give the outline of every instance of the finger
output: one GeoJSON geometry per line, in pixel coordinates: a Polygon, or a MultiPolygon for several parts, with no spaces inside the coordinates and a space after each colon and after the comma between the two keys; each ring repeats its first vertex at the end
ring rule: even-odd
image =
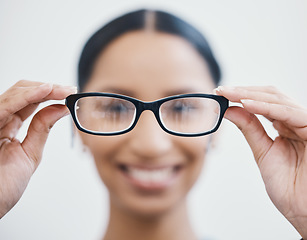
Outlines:
{"type": "Polygon", "coordinates": [[[61,100],[67,97],[69,94],[76,93],[77,89],[76,87],[72,86],[63,86],[55,84],[48,83],[44,83],[39,85],[38,84],[33,86],[19,87],[12,88],[9,94],[12,95],[12,94],[17,96],[19,95],[24,96],[25,92],[30,94],[26,95],[27,99],[30,103],[37,103],[42,102],[48,100],[61,100]],[[37,89],[41,90],[40,91],[40,92],[36,94],[31,94],[33,90],[37,89]],[[42,94],[38,96],[37,97],[38,94],[42,94]]]}
{"type": "Polygon", "coordinates": [[[39,104],[40,103],[34,103],[32,104],[31,104],[20,110],[21,111],[16,112],[16,115],[18,115],[22,121],[23,121],[29,117],[37,108],[39,104]]]}
{"type": "Polygon", "coordinates": [[[13,138],[17,135],[18,131],[22,125],[23,121],[34,112],[38,105],[39,104],[31,104],[23,109],[7,118],[7,121],[3,122],[0,133],[0,138],[5,137],[12,139],[13,138]]]}
{"type": "MultiPolygon", "coordinates": [[[[267,120],[273,123],[275,120],[271,118],[267,117],[265,117],[267,120]]],[[[264,116],[263,115],[263,117],[264,117],[264,116]]]]}
{"type": "Polygon", "coordinates": [[[11,92],[17,89],[21,89],[32,88],[38,87],[45,84],[50,85],[54,88],[53,89],[61,88],[65,88],[70,87],[74,88],[76,87],[68,86],[64,86],[56,84],[47,83],[34,81],[25,80],[21,80],[19,81],[11,87],[8,91],[12,91],[11,92]]]}
{"type": "MultiPolygon", "coordinates": [[[[53,85],[53,89],[48,96],[47,96],[43,99],[44,101],[49,100],[61,100],[67,96],[67,90],[62,87],[64,86],[57,85],[53,85]]],[[[16,113],[17,114],[19,115],[22,121],[23,121],[29,117],[36,109],[38,107],[39,103],[34,103],[27,106],[16,113]]],[[[71,93],[75,93],[76,92],[75,87],[69,87],[67,88],[72,88],[73,92],[71,93]]],[[[70,92],[69,94],[71,94],[70,92]]]]}
{"type": "Polygon", "coordinates": [[[279,135],[282,137],[297,141],[301,141],[301,138],[292,130],[286,125],[283,122],[275,120],[274,122],[273,120],[273,127],[277,130],[279,135]]]}
{"type": "Polygon", "coordinates": [[[8,117],[1,120],[0,121],[0,126],[1,130],[0,133],[0,137],[3,136],[13,136],[15,137],[22,124],[22,122],[34,112],[38,105],[39,104],[32,104],[19,111],[15,114],[13,114],[8,117]],[[9,131],[13,131],[11,133],[7,132],[9,131]]]}
{"type": "Polygon", "coordinates": [[[15,87],[29,87],[38,86],[44,84],[44,82],[33,81],[27,80],[19,80],[19,81],[15,83],[12,87],[12,88],[15,87]]]}
{"type": "Polygon", "coordinates": [[[52,91],[44,98],[45,102],[47,100],[61,100],[65,99],[68,95],[73,94],[77,92],[77,88],[74,86],[64,86],[56,84],[52,84],[52,91]]]}
{"type": "MultiPolygon", "coordinates": [[[[41,84],[37,83],[34,87],[32,81],[31,84],[27,84],[21,85],[21,83],[18,83],[7,91],[4,94],[0,95],[0,126],[4,124],[1,121],[6,121],[5,118],[19,111],[29,105],[34,104],[48,100],[54,99],[55,100],[59,100],[63,99],[69,95],[76,92],[76,87],[65,87],[57,85],[53,85],[48,83],[46,84],[41,84]]],[[[30,115],[28,113],[23,116],[30,115]]]]}
{"type": "MultiPolygon", "coordinates": [[[[53,88],[51,92],[44,99],[44,101],[51,100],[61,100],[67,97],[69,93],[70,94],[78,92],[77,91],[76,87],[70,86],[64,86],[53,84],[53,88]]],[[[17,112],[16,114],[18,114],[22,120],[23,121],[29,117],[35,110],[38,107],[39,103],[34,103],[29,105],[23,109],[17,112]]]]}
{"type": "Polygon", "coordinates": [[[0,139],[10,139],[12,140],[17,135],[18,131],[20,128],[22,124],[21,118],[16,115],[12,115],[9,119],[9,120],[6,125],[1,128],[0,135],[0,139]]]}
{"type": "Polygon", "coordinates": [[[236,87],[228,86],[220,86],[217,88],[224,88],[229,89],[233,88],[234,89],[243,89],[247,90],[260,92],[264,92],[272,94],[277,94],[282,93],[274,86],[234,86],[236,87]]]}
{"type": "Polygon", "coordinates": [[[47,139],[50,130],[57,121],[61,118],[69,114],[69,112],[65,105],[60,105],[52,105],[45,108],[39,111],[33,118],[28,130],[27,135],[22,144],[24,150],[31,161],[32,159],[34,169],[36,169],[41,160],[43,149],[47,139]]]}
{"type": "Polygon", "coordinates": [[[283,122],[289,126],[300,128],[303,128],[307,127],[307,111],[306,109],[296,108],[288,106],[277,104],[270,103],[251,100],[244,100],[240,101],[242,102],[244,108],[251,113],[255,114],[259,114],[271,119],[278,120],[283,122]]]}
{"type": "Polygon", "coordinates": [[[235,124],[241,131],[245,137],[248,143],[251,148],[258,165],[266,154],[273,143],[273,140],[268,136],[259,120],[255,115],[250,113],[244,109],[240,107],[230,107],[225,114],[225,118],[229,120],[235,124]]]}
{"type": "Polygon", "coordinates": [[[225,97],[229,99],[230,101],[235,102],[241,102],[242,99],[248,99],[265,102],[272,103],[277,103],[286,105],[294,107],[301,107],[291,99],[277,90],[276,88],[276,90],[272,87],[225,87],[221,86],[215,90],[216,93],[225,97]]]}

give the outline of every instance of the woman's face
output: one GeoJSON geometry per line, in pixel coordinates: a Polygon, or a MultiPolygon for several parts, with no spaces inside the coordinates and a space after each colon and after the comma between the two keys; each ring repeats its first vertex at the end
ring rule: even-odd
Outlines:
{"type": "MultiPolygon", "coordinates": [[[[111,204],[131,213],[144,216],[153,216],[162,214],[184,201],[185,197],[199,175],[203,164],[208,142],[208,136],[190,138],[173,136],[163,131],[158,124],[152,112],[146,110],[141,116],[136,126],[131,132],[117,136],[97,136],[81,133],[82,140],[90,150],[94,158],[98,171],[110,194],[111,204]]],[[[181,38],[170,34],[145,31],[135,31],[124,34],[109,45],[98,58],[94,67],[91,77],[84,90],[116,93],[130,96],[145,101],[153,101],[167,96],[185,93],[211,93],[214,85],[206,64],[203,59],[189,43],[181,38]]]]}

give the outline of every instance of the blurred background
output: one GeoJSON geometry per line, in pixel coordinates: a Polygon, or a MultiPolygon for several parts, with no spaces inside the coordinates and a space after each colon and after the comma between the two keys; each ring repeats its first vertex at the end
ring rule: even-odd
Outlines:
{"type": "MultiPolygon", "coordinates": [[[[231,0],[202,1],[198,0],[149,0],[145,1],[133,0],[86,0],[55,0],[51,1],[31,0],[0,0],[0,94],[20,79],[56,83],[66,85],[75,85],[78,58],[83,45],[89,36],[104,23],[123,13],[140,8],[156,8],[174,13],[193,24],[206,35],[222,67],[223,73],[223,85],[274,85],[307,107],[307,68],[307,0],[231,0]]],[[[91,157],[82,147],[77,138],[73,138],[70,118],[66,117],[56,124],[50,134],[41,164],[33,176],[25,193],[19,202],[0,222],[0,240],[30,239],[35,240],[71,240],[98,240],[103,235],[108,217],[108,202],[106,189],[100,181],[91,157]]],[[[287,240],[300,238],[294,228],[287,222],[270,201],[251,152],[242,135],[235,126],[225,120],[221,129],[218,133],[218,140],[210,152],[201,177],[189,196],[190,218],[199,237],[209,236],[219,240],[287,240]]],[[[263,120],[267,130],[273,138],[275,133],[269,123],[263,120]]],[[[20,140],[24,137],[29,121],[28,119],[19,134],[20,140]]]]}

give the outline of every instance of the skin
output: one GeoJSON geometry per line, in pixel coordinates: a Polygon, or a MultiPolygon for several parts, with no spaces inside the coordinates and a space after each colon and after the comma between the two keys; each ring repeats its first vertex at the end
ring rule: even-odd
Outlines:
{"type": "MultiPolygon", "coordinates": [[[[185,196],[195,181],[203,164],[209,137],[189,138],[182,138],[169,135],[159,127],[153,115],[149,112],[144,112],[134,130],[124,135],[111,137],[103,137],[81,134],[82,140],[92,153],[100,176],[110,191],[110,220],[104,239],[142,239],[147,235],[146,239],[196,239],[188,222],[185,201],[185,196]],[[179,164],[183,167],[171,187],[157,192],[144,192],[128,183],[118,168],[119,163],[144,167],[157,167],[166,164],[179,164]]],[[[227,97],[230,101],[242,103],[242,107],[230,107],[227,111],[225,117],[235,124],[243,133],[253,152],[263,178],[268,194],[275,205],[300,233],[303,238],[307,239],[307,161],[307,110],[272,87],[218,87],[214,93],[227,97]],[[280,135],[274,140],[269,138],[255,114],[259,114],[271,120],[280,135]]],[[[204,61],[188,43],[177,37],[165,34],[149,32],[130,32],[112,42],[98,59],[94,68],[93,73],[85,91],[97,91],[116,92],[132,96],[144,101],[152,101],[168,95],[191,92],[211,92],[213,88],[212,81],[204,61]]],[[[0,96],[0,217],[4,216],[20,198],[31,176],[40,162],[44,145],[51,127],[59,119],[68,113],[64,105],[53,105],[40,110],[34,117],[29,128],[27,137],[21,142],[14,138],[23,121],[32,113],[39,103],[49,99],[59,100],[74,92],[73,88],[26,81],[21,81],[0,96]]]]}
{"type": "Polygon", "coordinates": [[[280,92],[274,87],[219,87],[215,92],[228,98],[231,102],[242,102],[243,108],[235,107],[231,107],[227,112],[225,117],[237,125],[244,135],[248,143],[251,148],[265,184],[266,190],[271,200],[278,209],[298,231],[304,239],[307,239],[307,148],[307,109],[301,106],[285,95],[280,92]],[[272,122],[279,135],[275,139],[271,139],[265,131],[255,114],[262,115],[272,122]]]}
{"type": "MultiPolygon", "coordinates": [[[[177,137],[166,133],[161,129],[152,113],[144,112],[141,116],[137,125],[131,132],[120,136],[108,137],[95,136],[87,134],[81,134],[82,140],[94,157],[97,168],[102,180],[109,189],[111,209],[110,222],[105,239],[142,239],[144,235],[139,226],[151,232],[149,239],[195,239],[187,219],[185,197],[197,178],[202,167],[208,142],[208,137],[190,138],[177,137]],[[180,173],[171,187],[161,191],[144,190],[135,187],[127,181],[119,167],[120,164],[142,168],[158,168],[168,166],[181,165],[180,173]]],[[[171,95],[183,93],[200,92],[208,93],[212,92],[214,85],[206,65],[199,54],[184,40],[174,35],[142,31],[125,34],[108,46],[98,59],[93,70],[91,78],[84,91],[89,92],[94,91],[120,93],[145,101],[153,101],[171,95]]]]}
{"type": "Polygon", "coordinates": [[[31,122],[25,139],[21,142],[15,137],[24,120],[30,116],[35,110],[39,103],[49,100],[61,100],[70,94],[76,92],[76,88],[72,87],[65,87],[56,85],[27,81],[22,80],[18,82],[4,93],[0,97],[0,189],[0,219],[15,205],[22,195],[32,175],[40,163],[44,146],[50,130],[57,120],[69,113],[64,105],[52,105],[45,108],[36,113],[31,122]]]}

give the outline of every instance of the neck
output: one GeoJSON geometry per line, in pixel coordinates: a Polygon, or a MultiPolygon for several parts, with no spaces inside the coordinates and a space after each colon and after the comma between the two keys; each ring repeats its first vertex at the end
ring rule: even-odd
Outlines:
{"type": "Polygon", "coordinates": [[[141,216],[137,216],[117,207],[110,200],[110,217],[108,226],[103,240],[160,240],[164,239],[173,240],[195,240],[197,239],[190,225],[188,218],[187,210],[185,201],[167,212],[161,216],[147,217],[141,216]]]}

